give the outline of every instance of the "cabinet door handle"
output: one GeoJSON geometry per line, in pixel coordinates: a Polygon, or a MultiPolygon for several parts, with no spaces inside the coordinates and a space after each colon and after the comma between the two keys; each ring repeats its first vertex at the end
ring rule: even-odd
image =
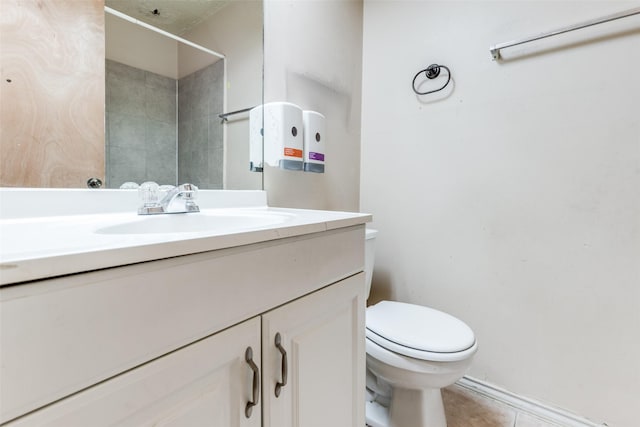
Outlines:
{"type": "Polygon", "coordinates": [[[277,383],[275,389],[275,396],[279,397],[281,390],[287,383],[288,371],[287,353],[282,345],[282,341],[280,333],[276,333],[275,338],[275,346],[280,352],[282,356],[281,369],[281,375],[282,381],[277,383]]]}
{"type": "Polygon", "coordinates": [[[252,401],[247,402],[245,409],[245,414],[246,418],[250,418],[252,411],[253,407],[257,405],[259,401],[260,379],[259,369],[253,360],[253,352],[251,347],[247,347],[245,354],[245,359],[249,366],[253,372],[252,387],[252,401]]]}

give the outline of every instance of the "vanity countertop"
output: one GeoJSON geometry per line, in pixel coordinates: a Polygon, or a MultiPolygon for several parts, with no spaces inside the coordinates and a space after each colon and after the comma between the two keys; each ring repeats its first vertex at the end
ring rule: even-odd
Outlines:
{"type": "MultiPolygon", "coordinates": [[[[22,202],[16,197],[24,197],[18,192],[0,192],[0,282],[0,286],[64,275],[203,252],[257,243],[363,224],[371,220],[371,215],[359,213],[266,207],[266,195],[261,192],[246,192],[239,199],[229,202],[229,196],[238,197],[230,192],[202,191],[201,213],[141,216],[135,212],[135,197],[128,193],[126,203],[109,203],[109,209],[102,209],[101,213],[91,212],[91,208],[79,209],[72,215],[66,214],[64,206],[73,206],[73,200],[64,200],[70,193],[58,190],[55,206],[54,212],[43,209],[44,216],[33,216],[33,196],[25,206],[25,215],[20,214],[14,204],[22,202]],[[130,205],[129,211],[122,211],[122,205],[130,205]]],[[[55,190],[36,190],[29,193],[32,197],[36,192],[46,200],[55,190]]],[[[95,209],[109,196],[105,190],[98,203],[89,204],[95,209]]],[[[89,194],[81,190],[76,190],[74,197],[89,194]]],[[[94,189],[90,197],[97,197],[94,189]]]]}

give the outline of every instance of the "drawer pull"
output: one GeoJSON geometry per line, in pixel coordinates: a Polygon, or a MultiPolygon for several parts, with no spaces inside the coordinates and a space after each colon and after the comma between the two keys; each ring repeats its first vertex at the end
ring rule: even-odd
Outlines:
{"type": "Polygon", "coordinates": [[[259,369],[253,360],[253,352],[251,347],[247,347],[245,354],[245,359],[249,366],[253,372],[252,387],[252,401],[247,402],[245,409],[245,414],[246,418],[250,418],[252,411],[253,407],[257,405],[259,401],[260,379],[259,369]]]}
{"type": "Polygon", "coordinates": [[[282,356],[281,369],[281,375],[282,381],[277,383],[275,389],[275,396],[279,397],[282,388],[287,384],[288,370],[287,352],[282,345],[282,341],[280,333],[276,333],[275,338],[275,346],[280,352],[282,356]]]}

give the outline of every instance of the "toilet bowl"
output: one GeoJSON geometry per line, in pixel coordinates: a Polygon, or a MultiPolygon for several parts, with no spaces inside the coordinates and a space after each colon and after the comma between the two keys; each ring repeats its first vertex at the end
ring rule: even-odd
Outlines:
{"type": "MultiPolygon", "coordinates": [[[[448,314],[428,307],[392,301],[382,301],[366,309],[366,359],[367,371],[366,416],[367,424],[372,427],[447,427],[440,389],[452,384],[464,375],[478,347],[473,331],[462,321],[448,314]]],[[[365,257],[365,273],[369,293],[373,268],[376,231],[367,229],[366,234],[365,257]]]]}

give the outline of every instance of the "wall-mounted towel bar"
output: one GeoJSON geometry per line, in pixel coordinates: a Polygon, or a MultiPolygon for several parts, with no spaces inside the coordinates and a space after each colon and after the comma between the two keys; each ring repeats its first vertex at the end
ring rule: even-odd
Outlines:
{"type": "Polygon", "coordinates": [[[225,113],[220,114],[217,116],[223,120],[223,121],[227,121],[228,120],[227,117],[230,116],[242,113],[248,112],[254,108],[256,107],[254,106],[255,107],[251,107],[243,109],[225,113]]]}
{"type": "Polygon", "coordinates": [[[581,29],[615,20],[640,14],[640,7],[639,7],[617,13],[603,17],[587,21],[552,31],[545,32],[538,35],[507,42],[497,44],[490,47],[491,54],[494,60],[499,60],[501,58],[500,50],[506,48],[530,42],[565,33],[576,30],[581,29]]]}

